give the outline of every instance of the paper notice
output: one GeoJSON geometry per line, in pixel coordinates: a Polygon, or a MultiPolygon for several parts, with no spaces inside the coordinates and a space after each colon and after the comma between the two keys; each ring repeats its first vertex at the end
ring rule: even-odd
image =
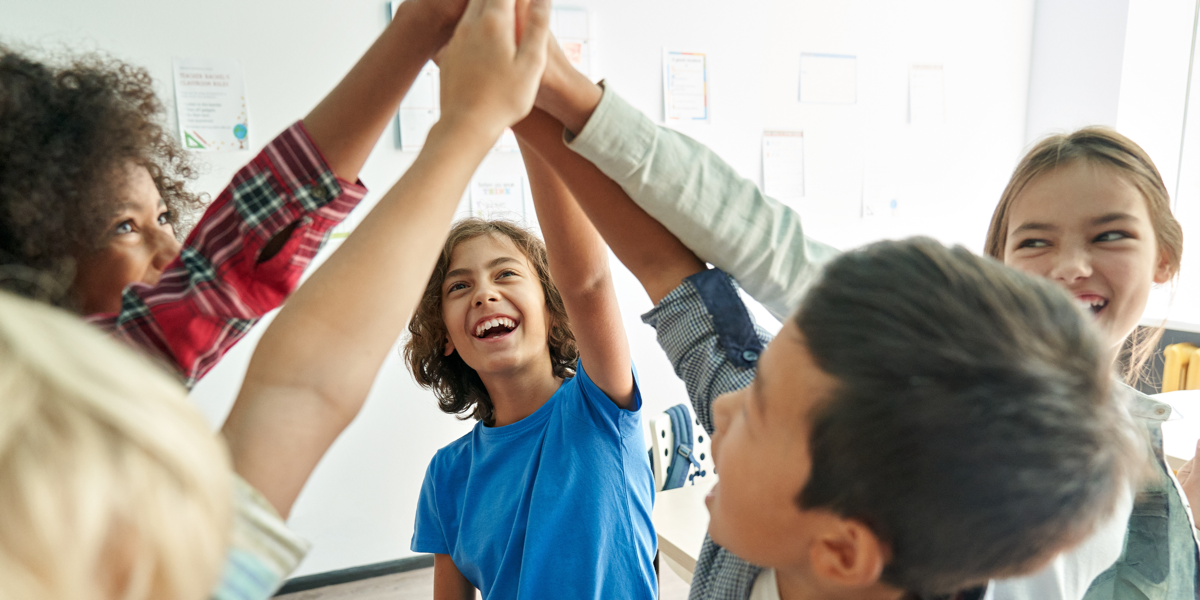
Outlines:
{"type": "Polygon", "coordinates": [[[664,118],[668,121],[680,121],[705,122],[709,121],[708,83],[706,56],[704,53],[670,51],[664,50],[663,61],[664,105],[664,118]]]}
{"type": "Polygon", "coordinates": [[[762,141],[763,192],[768,196],[781,200],[798,199],[804,197],[804,139],[802,131],[764,131],[762,141]]]}
{"type": "Polygon", "coordinates": [[[809,53],[801,53],[799,101],[803,103],[852,104],[856,103],[857,87],[856,56],[844,55],[809,53]]]}
{"type": "Polygon", "coordinates": [[[248,115],[243,74],[239,63],[233,59],[175,58],[173,64],[175,95],[180,139],[187,149],[205,151],[232,151],[249,149],[248,115]]]}

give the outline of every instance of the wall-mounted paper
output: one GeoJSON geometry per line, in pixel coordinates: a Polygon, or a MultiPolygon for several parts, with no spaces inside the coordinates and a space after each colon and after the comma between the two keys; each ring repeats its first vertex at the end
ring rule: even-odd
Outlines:
{"type": "Polygon", "coordinates": [[[418,151],[423,146],[430,130],[440,117],[440,101],[439,68],[432,62],[428,62],[419,73],[408,93],[400,105],[398,113],[398,123],[401,149],[405,151],[418,151]]]}
{"type": "Polygon", "coordinates": [[[799,101],[803,103],[854,104],[857,100],[857,79],[856,56],[813,53],[801,53],[800,69],[799,101]]]}
{"type": "Polygon", "coordinates": [[[762,141],[763,192],[768,196],[781,200],[796,199],[804,197],[804,139],[802,131],[764,131],[762,141]]]}
{"type": "Polygon", "coordinates": [[[472,180],[470,191],[471,216],[487,219],[506,219],[526,224],[524,189],[523,177],[519,171],[506,171],[481,169],[472,180]]]}
{"type": "Polygon", "coordinates": [[[239,63],[232,59],[176,58],[173,62],[175,97],[180,138],[186,149],[210,151],[232,151],[249,149],[248,115],[243,74],[239,63]]]}
{"type": "Polygon", "coordinates": [[[708,122],[709,118],[707,63],[705,53],[670,51],[664,49],[663,60],[664,109],[664,119],[669,122],[676,121],[708,122]]]}
{"type": "Polygon", "coordinates": [[[568,60],[575,68],[586,75],[591,77],[590,50],[590,32],[588,12],[583,8],[571,8],[552,8],[550,27],[552,33],[558,41],[568,60]]]}
{"type": "Polygon", "coordinates": [[[915,125],[943,124],[945,120],[944,72],[943,65],[911,65],[909,75],[909,123],[915,125]]]}

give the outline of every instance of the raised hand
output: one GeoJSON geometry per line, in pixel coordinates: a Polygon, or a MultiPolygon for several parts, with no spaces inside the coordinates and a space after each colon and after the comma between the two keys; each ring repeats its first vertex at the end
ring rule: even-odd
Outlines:
{"type": "Polygon", "coordinates": [[[470,125],[498,138],[503,129],[525,117],[531,109],[545,68],[549,30],[550,0],[531,0],[524,9],[520,39],[516,41],[517,21],[517,0],[470,0],[452,39],[441,54],[441,119],[447,123],[470,125]]]}
{"type": "Polygon", "coordinates": [[[404,4],[411,4],[420,9],[416,12],[428,19],[426,22],[438,30],[444,30],[451,34],[465,11],[468,0],[404,0],[404,4]]]}

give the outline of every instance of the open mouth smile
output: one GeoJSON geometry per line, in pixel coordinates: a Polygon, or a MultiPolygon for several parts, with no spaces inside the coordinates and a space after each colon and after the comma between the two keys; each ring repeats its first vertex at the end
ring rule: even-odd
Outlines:
{"type": "Polygon", "coordinates": [[[1105,309],[1109,305],[1109,300],[1100,296],[1088,294],[1076,296],[1076,299],[1081,305],[1085,309],[1090,311],[1093,315],[1097,315],[1105,309]]]}
{"type": "Polygon", "coordinates": [[[516,320],[506,316],[493,316],[495,317],[486,318],[477,323],[472,334],[478,339],[489,340],[503,338],[511,334],[520,324],[516,320]]]}

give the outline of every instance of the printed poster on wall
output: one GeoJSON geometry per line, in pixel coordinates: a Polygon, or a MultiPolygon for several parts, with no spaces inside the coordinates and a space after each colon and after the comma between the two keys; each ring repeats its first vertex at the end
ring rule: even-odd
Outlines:
{"type": "Polygon", "coordinates": [[[202,151],[233,151],[249,149],[248,113],[243,75],[239,62],[232,59],[190,58],[175,58],[173,62],[175,94],[180,139],[186,149],[202,151]]]}
{"type": "Polygon", "coordinates": [[[763,193],[778,200],[790,200],[799,199],[804,196],[804,137],[802,131],[769,131],[763,131],[762,149],[763,193]]]}
{"type": "Polygon", "coordinates": [[[847,55],[816,53],[801,53],[800,72],[799,102],[804,103],[831,104],[855,104],[857,100],[857,61],[855,55],[847,55]]]}
{"type": "Polygon", "coordinates": [[[663,59],[664,119],[669,122],[709,122],[708,84],[706,54],[698,52],[669,51],[664,49],[663,59]]]}

